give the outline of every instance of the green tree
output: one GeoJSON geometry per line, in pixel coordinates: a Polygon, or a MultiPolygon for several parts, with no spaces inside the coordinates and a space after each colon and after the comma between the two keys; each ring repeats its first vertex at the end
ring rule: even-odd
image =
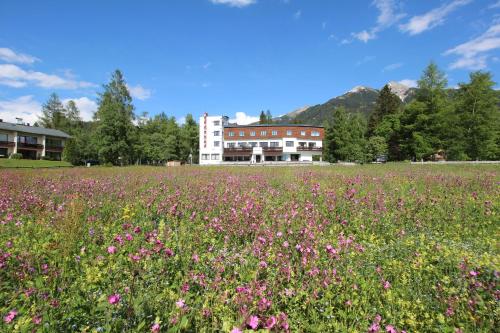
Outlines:
{"type": "Polygon", "coordinates": [[[260,124],[266,124],[267,122],[267,120],[265,112],[262,110],[260,114],[259,121],[260,124]]]}
{"type": "Polygon", "coordinates": [[[500,127],[499,119],[498,97],[494,90],[495,82],[493,82],[491,74],[479,71],[470,74],[470,83],[460,83],[456,99],[454,116],[452,119],[453,126],[449,126],[453,131],[448,140],[449,151],[448,155],[453,159],[467,159],[478,160],[496,159],[500,158],[500,149],[498,144],[500,127]]]}
{"type": "Polygon", "coordinates": [[[43,127],[50,128],[59,129],[63,130],[67,125],[66,111],[63,104],[56,93],[52,93],[46,103],[42,107],[42,114],[39,118],[40,124],[43,127]]]}
{"type": "Polygon", "coordinates": [[[399,97],[392,92],[389,85],[385,85],[380,92],[376,102],[376,105],[374,110],[371,114],[369,118],[368,125],[368,136],[374,135],[375,130],[384,117],[387,115],[397,114],[400,110],[402,103],[399,97]]]}
{"type": "Polygon", "coordinates": [[[69,100],[66,104],[65,110],[66,110],[65,114],[67,119],[70,124],[76,124],[81,121],[80,112],[80,111],[73,100],[69,100]]]}
{"type": "Polygon", "coordinates": [[[268,111],[267,109],[266,114],[266,122],[267,124],[271,124],[273,123],[272,116],[272,115],[269,109],[268,111]]]}
{"type": "Polygon", "coordinates": [[[95,115],[97,123],[95,142],[98,151],[99,159],[104,163],[111,163],[115,165],[126,164],[130,162],[134,155],[133,150],[135,134],[135,128],[132,122],[134,117],[132,100],[121,72],[117,69],[112,75],[110,82],[104,86],[104,92],[100,94],[98,110],[95,115]]]}
{"type": "Polygon", "coordinates": [[[363,162],[365,158],[365,143],[364,134],[366,130],[366,125],[359,115],[350,116],[343,107],[341,107],[334,110],[331,118],[327,123],[325,127],[324,154],[326,160],[331,162],[342,161],[358,161],[363,162]]]}
{"type": "Polygon", "coordinates": [[[416,99],[407,106],[401,118],[401,132],[399,133],[402,141],[401,145],[406,157],[419,160],[430,157],[434,153],[444,148],[443,140],[446,127],[445,123],[446,116],[450,109],[450,102],[447,98],[445,89],[447,81],[443,72],[442,73],[432,61],[424,71],[421,78],[418,82],[418,90],[416,99]]]}
{"type": "Polygon", "coordinates": [[[189,162],[189,156],[192,155],[192,163],[198,163],[199,155],[199,129],[198,125],[191,114],[188,114],[185,119],[185,121],[180,130],[180,156],[182,161],[189,162]]]}
{"type": "Polygon", "coordinates": [[[388,151],[388,146],[384,137],[378,136],[373,136],[368,139],[367,144],[366,153],[367,151],[366,160],[369,161],[374,161],[377,157],[385,155],[387,155],[388,151]]]}

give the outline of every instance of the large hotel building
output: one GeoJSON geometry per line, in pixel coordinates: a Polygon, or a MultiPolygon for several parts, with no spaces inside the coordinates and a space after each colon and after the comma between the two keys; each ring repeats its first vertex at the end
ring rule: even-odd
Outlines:
{"type": "Polygon", "coordinates": [[[275,162],[279,161],[292,162],[320,161],[322,157],[322,144],[324,136],[324,129],[320,126],[316,126],[293,124],[284,124],[244,125],[230,124],[227,116],[209,116],[206,112],[200,119],[200,131],[199,135],[200,141],[199,157],[200,164],[221,164],[225,162],[243,162],[252,163],[275,162]]]}

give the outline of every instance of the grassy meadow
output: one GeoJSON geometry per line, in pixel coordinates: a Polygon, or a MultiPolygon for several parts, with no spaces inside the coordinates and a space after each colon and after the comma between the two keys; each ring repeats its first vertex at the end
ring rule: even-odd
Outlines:
{"type": "Polygon", "coordinates": [[[0,332],[241,332],[492,332],[499,328],[499,238],[500,178],[498,165],[469,166],[388,164],[350,167],[178,167],[81,168],[24,170],[0,169],[0,332]]]}

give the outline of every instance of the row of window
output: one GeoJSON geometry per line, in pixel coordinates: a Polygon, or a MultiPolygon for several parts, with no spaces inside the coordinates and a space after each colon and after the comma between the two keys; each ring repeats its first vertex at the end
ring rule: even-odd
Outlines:
{"type": "MultiPolygon", "coordinates": [[[[311,131],[311,136],[315,137],[320,136],[320,135],[319,131],[311,131]]],[[[260,136],[267,136],[267,132],[266,130],[262,130],[261,132],[260,130],[260,136]]],[[[286,132],[286,136],[291,136],[293,135],[292,130],[287,130],[286,132]]],[[[278,131],[276,130],[272,130],[271,133],[272,136],[276,136],[278,135],[278,131]]],[[[231,138],[235,136],[235,132],[230,130],[228,134],[231,138]]],[[[301,136],[306,136],[307,134],[305,130],[303,130],[299,132],[301,136]]],[[[256,136],[257,131],[250,131],[250,136],[256,136]]],[[[245,132],[243,131],[239,131],[239,136],[241,137],[245,136],[245,132]]],[[[215,130],[214,135],[218,136],[220,131],[216,131],[215,130]]]]}
{"type": "MultiPolygon", "coordinates": [[[[266,148],[269,147],[279,147],[279,142],[259,142],[261,143],[253,142],[238,142],[237,147],[241,148],[246,147],[257,147],[257,146],[266,148]]],[[[316,147],[316,143],[312,142],[308,143],[304,142],[298,142],[298,146],[301,147],[316,147]]],[[[285,141],[286,148],[287,147],[294,147],[294,141],[285,141]]],[[[232,142],[228,143],[227,144],[227,148],[236,148],[236,144],[236,143],[232,142]]],[[[215,141],[213,145],[217,147],[221,146],[219,141],[215,141]],[[215,144],[216,142],[217,144],[216,146],[215,144]]]]}
{"type": "Polygon", "coordinates": [[[220,154],[202,154],[201,157],[202,160],[219,160],[220,158],[220,154]]]}

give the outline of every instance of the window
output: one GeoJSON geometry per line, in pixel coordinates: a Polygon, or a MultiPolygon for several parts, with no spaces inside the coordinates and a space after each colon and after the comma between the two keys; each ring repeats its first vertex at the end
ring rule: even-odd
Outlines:
{"type": "Polygon", "coordinates": [[[232,131],[231,131],[227,134],[231,137],[232,137],[236,134],[232,131]]]}
{"type": "Polygon", "coordinates": [[[239,134],[240,137],[243,137],[244,135],[244,131],[240,131],[239,134]]]}
{"type": "Polygon", "coordinates": [[[37,144],[37,137],[23,136],[18,136],[18,141],[19,143],[32,144],[37,144]]]}
{"type": "Polygon", "coordinates": [[[301,147],[305,147],[306,146],[306,142],[298,142],[299,146],[301,147]]]}
{"type": "Polygon", "coordinates": [[[261,131],[260,134],[262,136],[267,136],[267,131],[263,130],[265,131],[261,131]]]}
{"type": "Polygon", "coordinates": [[[212,154],[211,157],[212,160],[219,160],[219,154],[212,154]]]}
{"type": "Polygon", "coordinates": [[[214,126],[220,126],[220,121],[216,120],[218,121],[215,121],[213,122],[214,126]]]}
{"type": "Polygon", "coordinates": [[[250,146],[252,147],[256,147],[257,146],[257,142],[250,142],[250,146]]]}
{"type": "Polygon", "coordinates": [[[272,136],[277,136],[277,130],[273,130],[272,132],[272,136]]]}
{"type": "Polygon", "coordinates": [[[256,136],[256,132],[255,131],[251,131],[250,134],[250,136],[256,136]]]}
{"type": "Polygon", "coordinates": [[[286,133],[287,136],[292,136],[292,130],[287,130],[286,133]]]}
{"type": "Polygon", "coordinates": [[[246,142],[238,142],[238,147],[245,147],[247,145],[246,142]]]}
{"type": "Polygon", "coordinates": [[[234,148],[235,147],[235,143],[233,141],[232,143],[228,143],[227,146],[229,148],[234,148]]]}
{"type": "Polygon", "coordinates": [[[202,154],[202,160],[208,160],[209,158],[209,154],[202,154]]]}
{"type": "Polygon", "coordinates": [[[286,141],[286,147],[294,147],[294,142],[292,141],[286,141]]]}
{"type": "Polygon", "coordinates": [[[8,141],[8,134],[0,133],[0,141],[8,141]]]}
{"type": "Polygon", "coordinates": [[[270,147],[279,147],[279,142],[270,142],[270,147]]]}
{"type": "Polygon", "coordinates": [[[58,139],[48,138],[46,138],[46,146],[49,147],[62,147],[63,145],[62,140],[58,139]]]}
{"type": "Polygon", "coordinates": [[[305,136],[306,135],[306,131],[301,131],[300,134],[301,136],[305,136]]]}
{"type": "Polygon", "coordinates": [[[320,136],[320,133],[317,131],[312,131],[311,134],[311,136],[316,136],[314,137],[320,136]]]}
{"type": "Polygon", "coordinates": [[[220,131],[214,131],[214,136],[220,136],[220,131]]]}
{"type": "Polygon", "coordinates": [[[214,147],[220,147],[220,141],[214,141],[214,147]]]}
{"type": "Polygon", "coordinates": [[[260,147],[267,148],[268,146],[268,142],[260,142],[260,147]]]}

